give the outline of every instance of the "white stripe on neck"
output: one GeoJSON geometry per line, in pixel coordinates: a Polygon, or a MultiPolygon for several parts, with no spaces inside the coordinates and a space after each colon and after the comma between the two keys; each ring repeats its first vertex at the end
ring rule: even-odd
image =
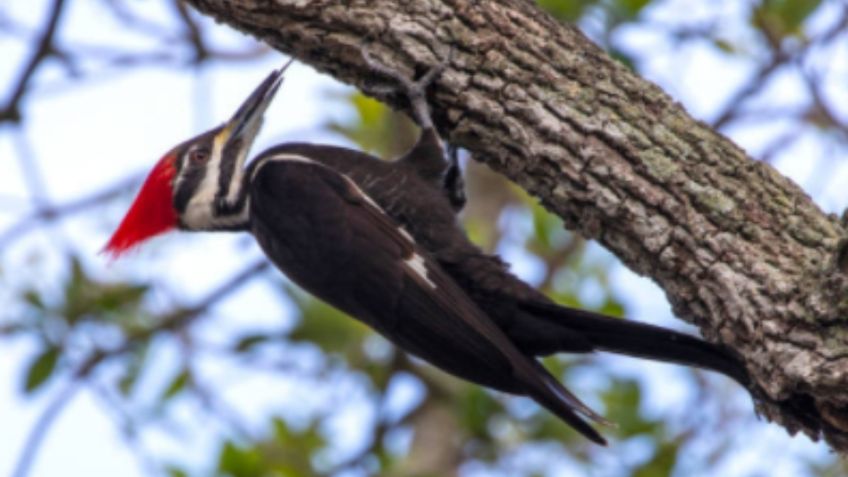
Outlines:
{"type": "Polygon", "coordinates": [[[254,180],[257,173],[263,166],[270,162],[286,161],[291,162],[309,163],[314,164],[323,165],[305,156],[294,154],[278,154],[261,158],[253,170],[251,177],[251,182],[254,180]]]}

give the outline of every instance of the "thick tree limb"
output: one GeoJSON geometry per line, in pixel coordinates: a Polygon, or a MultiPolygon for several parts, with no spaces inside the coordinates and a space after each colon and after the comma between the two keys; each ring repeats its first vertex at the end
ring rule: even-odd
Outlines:
{"type": "MultiPolygon", "coordinates": [[[[740,148],[688,114],[656,86],[641,79],[602,52],[573,27],[561,25],[524,0],[475,1],[471,0],[362,1],[312,0],[188,0],[200,10],[377,97],[384,82],[365,66],[359,51],[366,42],[374,57],[391,67],[410,72],[435,64],[453,48],[451,64],[433,88],[432,103],[438,124],[446,137],[522,186],[583,235],[600,241],[637,272],[650,276],[664,288],[677,316],[697,324],[708,338],[726,343],[742,353],[758,385],[761,412],[794,433],[800,429],[814,438],[824,437],[835,449],[848,452],[848,286],[844,272],[848,265],[843,249],[845,229],[835,217],[825,215],[800,188],[767,165],[753,161],[740,148]]],[[[400,98],[380,97],[396,105],[400,98]]]]}

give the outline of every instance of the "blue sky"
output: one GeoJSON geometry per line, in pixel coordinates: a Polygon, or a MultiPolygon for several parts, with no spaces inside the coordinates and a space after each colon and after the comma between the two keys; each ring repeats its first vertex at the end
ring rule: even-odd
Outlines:
{"type": "MultiPolygon", "coordinates": [[[[0,126],[0,230],[24,216],[30,194],[17,158],[25,144],[37,160],[52,201],[59,202],[85,195],[130,174],[144,172],[173,144],[223,121],[266,74],[286,61],[284,55],[270,54],[255,62],[207,66],[201,73],[154,67],[109,72],[66,86],[56,65],[49,63],[38,73],[37,89],[26,104],[27,123],[22,136],[0,126]]],[[[241,236],[188,235],[157,241],[128,259],[108,265],[97,253],[125,207],[124,203],[98,217],[65,221],[58,227],[97,274],[107,279],[132,278],[138,280],[164,277],[180,303],[189,303],[260,252],[241,236]]],[[[112,420],[90,393],[84,392],[64,412],[41,449],[32,476],[81,475],[89,476],[142,475],[143,470],[127,449],[112,420]]],[[[321,129],[329,119],[349,116],[352,111],[329,108],[325,98],[348,89],[305,65],[296,64],[288,71],[286,82],[270,110],[256,149],[291,139],[343,143],[321,129]]],[[[685,67],[651,60],[645,65],[646,76],[663,85],[697,117],[709,118],[719,107],[699,93],[707,88],[730,91],[749,73],[744,66],[717,55],[711,48],[694,46],[678,54],[685,59],[685,67]]],[[[0,365],[0,476],[9,475],[27,433],[57,387],[51,386],[34,399],[23,399],[19,393],[22,365],[33,351],[32,342],[4,340],[0,365]]],[[[207,372],[226,388],[225,397],[249,423],[260,423],[268,413],[311,398],[309,393],[320,388],[297,388],[295,379],[269,379],[259,374],[244,379],[224,364],[210,361],[207,372]]],[[[820,144],[812,139],[801,142],[775,162],[778,169],[806,185],[823,207],[838,213],[848,201],[846,167],[833,168],[829,182],[817,187],[816,171],[822,167],[820,144]]],[[[65,41],[144,47],[144,39],[106,21],[99,2],[71,2],[65,41]]],[[[225,317],[249,316],[250,327],[275,330],[287,321],[286,307],[266,285],[254,285],[222,305],[215,313],[225,317]]],[[[672,319],[662,292],[648,281],[616,265],[611,278],[635,316],[670,323],[672,319]]],[[[653,384],[649,404],[655,412],[692,390],[675,379],[676,371],[671,367],[610,358],[619,373],[633,373],[653,384]]],[[[204,463],[215,433],[194,423],[183,443],[165,434],[144,435],[146,445],[160,455],[172,455],[182,461],[204,463]]],[[[778,426],[760,426],[758,442],[749,442],[752,451],[741,454],[735,465],[757,468],[762,452],[791,447],[792,451],[820,455],[827,451],[802,437],[790,440],[778,426]]],[[[4,253],[3,270],[26,270],[24,279],[56,268],[49,255],[31,268],[33,250],[50,249],[51,235],[36,232],[4,253]]],[[[12,82],[29,45],[0,35],[0,86],[12,82]]],[[[11,0],[8,13],[17,21],[34,27],[40,21],[46,1],[11,0]]],[[[764,129],[742,128],[731,131],[735,140],[754,154],[777,124],[764,129]]],[[[791,103],[798,94],[796,79],[787,76],[769,87],[774,98],[791,103]]],[[[243,321],[215,318],[202,329],[212,340],[245,325],[243,321]]],[[[633,48],[654,48],[664,40],[648,31],[622,31],[633,48]]],[[[171,15],[156,2],[139,2],[150,18],[168,19],[171,15]]],[[[848,78],[848,46],[844,46],[840,61],[831,65],[835,77],[848,78]]],[[[338,423],[338,432],[349,432],[362,417],[351,412],[338,423]]],[[[180,357],[167,355],[169,347],[162,344],[162,370],[173,368],[180,357]]],[[[227,43],[242,36],[218,26],[216,36],[227,43]]],[[[791,458],[772,475],[795,475],[791,458]]],[[[844,87],[830,86],[836,97],[848,105],[848,93],[844,87]]],[[[177,410],[189,423],[196,411],[186,404],[177,410]]],[[[677,0],[671,8],[699,9],[677,0]]],[[[168,379],[165,373],[148,377],[151,381],[168,379]]],[[[735,2],[716,2],[731,10],[735,2]]],[[[166,305],[170,296],[157,297],[166,305]]],[[[532,267],[516,267],[531,274],[532,267]]]]}

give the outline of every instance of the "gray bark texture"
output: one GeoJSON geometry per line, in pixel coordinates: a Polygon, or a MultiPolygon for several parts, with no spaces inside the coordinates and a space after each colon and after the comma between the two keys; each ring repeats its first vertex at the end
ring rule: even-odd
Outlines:
{"type": "Polygon", "coordinates": [[[668,95],[604,53],[574,27],[557,22],[527,0],[187,0],[198,9],[396,107],[406,108],[402,96],[385,93],[391,81],[370,71],[359,52],[366,45],[374,58],[413,77],[451,53],[448,68],[432,87],[430,100],[438,127],[447,140],[471,151],[474,157],[518,183],[583,236],[598,240],[636,272],[653,278],[665,291],[677,316],[699,326],[706,338],[724,343],[741,353],[757,384],[753,390],[760,413],[793,433],[801,431],[843,453],[848,449],[848,253],[844,253],[845,227],[837,217],[825,215],[798,186],[764,163],[754,161],[738,146],[692,117],[668,95]]]}

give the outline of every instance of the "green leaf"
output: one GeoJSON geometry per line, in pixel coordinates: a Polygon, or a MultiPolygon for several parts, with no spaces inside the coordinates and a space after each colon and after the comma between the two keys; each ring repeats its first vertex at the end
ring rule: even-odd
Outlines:
{"type": "Polygon", "coordinates": [[[186,386],[191,380],[191,372],[186,368],[175,376],[163,393],[161,400],[166,401],[171,399],[184,390],[186,386]]]}
{"type": "Polygon", "coordinates": [[[150,287],[146,285],[141,285],[121,283],[113,284],[99,283],[87,275],[79,259],[71,256],[71,272],[70,277],[65,287],[65,294],[64,307],[57,312],[69,323],[73,324],[84,319],[100,318],[105,314],[111,314],[110,318],[136,317],[142,300],[150,287]]]}
{"type": "Polygon", "coordinates": [[[96,311],[117,311],[128,306],[133,306],[137,305],[148,291],[149,287],[145,285],[136,285],[120,284],[118,285],[104,286],[100,288],[99,292],[92,301],[92,308],[96,311]]]}
{"type": "Polygon", "coordinates": [[[187,477],[190,475],[185,470],[175,465],[168,465],[165,470],[168,476],[173,477],[187,477]]]}
{"type": "Polygon", "coordinates": [[[271,335],[264,333],[257,333],[255,334],[248,334],[241,337],[236,343],[233,348],[236,352],[243,353],[252,350],[256,346],[264,343],[272,339],[271,335]]]}
{"type": "Polygon", "coordinates": [[[320,448],[325,444],[325,440],[317,431],[316,427],[312,425],[301,431],[292,430],[283,419],[276,417],[272,421],[274,441],[283,448],[292,448],[297,447],[304,451],[302,455],[308,455],[320,448]]]}
{"type": "Polygon", "coordinates": [[[546,249],[550,249],[552,245],[551,235],[562,227],[562,222],[556,219],[553,215],[549,213],[538,203],[534,203],[531,208],[532,218],[533,216],[534,235],[535,239],[546,249]]]}
{"type": "Polygon", "coordinates": [[[664,442],[659,444],[651,460],[638,469],[633,473],[633,477],[655,477],[672,475],[678,455],[679,447],[677,443],[664,442]]]}
{"type": "Polygon", "coordinates": [[[125,396],[129,396],[132,392],[145,364],[149,348],[149,343],[145,342],[133,347],[131,352],[127,358],[127,363],[124,369],[123,375],[119,379],[117,385],[120,392],[125,396]]]}
{"type": "Polygon", "coordinates": [[[25,392],[31,393],[43,385],[51,376],[54,371],[61,352],[60,348],[50,345],[44,351],[33,360],[28,369],[24,387],[25,392]]]}
{"type": "Polygon", "coordinates": [[[41,311],[46,310],[46,307],[40,295],[37,291],[33,290],[28,290],[24,293],[23,297],[26,302],[35,308],[41,311]]]}
{"type": "Polygon", "coordinates": [[[625,310],[623,304],[610,297],[605,301],[601,307],[597,308],[596,311],[602,314],[615,317],[623,317],[625,314],[625,310]]]}
{"type": "Polygon", "coordinates": [[[643,418],[639,411],[642,400],[641,388],[636,380],[616,380],[610,388],[604,392],[602,398],[605,404],[607,418],[611,420],[617,424],[617,433],[623,437],[629,437],[642,434],[654,436],[660,436],[664,434],[664,428],[662,422],[643,418]]]}
{"type": "Polygon", "coordinates": [[[328,129],[335,132],[356,143],[359,148],[381,157],[393,157],[399,155],[409,149],[414,143],[418,136],[414,124],[403,114],[390,109],[378,101],[357,92],[344,98],[354,107],[358,117],[353,123],[344,123],[332,122],[326,125],[328,129]]]}
{"type": "Polygon", "coordinates": [[[460,406],[460,410],[461,423],[471,436],[484,440],[489,440],[490,438],[488,427],[489,420],[495,415],[503,412],[503,406],[482,388],[478,386],[468,386],[462,396],[459,402],[460,406]]]}
{"type": "Polygon", "coordinates": [[[567,22],[573,22],[581,18],[589,6],[597,5],[598,0],[537,0],[538,6],[559,20],[567,22]]]}
{"type": "Polygon", "coordinates": [[[634,20],[644,8],[651,3],[651,0],[615,0],[614,7],[617,13],[625,20],[634,20]]]}
{"type": "Polygon", "coordinates": [[[802,32],[802,26],[806,19],[821,5],[821,0],[764,0],[753,12],[752,23],[761,30],[766,36],[774,41],[778,41],[788,36],[799,36],[802,32]]]}
{"type": "Polygon", "coordinates": [[[70,323],[74,323],[88,311],[88,307],[84,305],[85,301],[86,290],[90,288],[91,284],[86,275],[78,258],[74,255],[71,259],[71,274],[65,289],[65,308],[61,314],[70,323]]]}
{"type": "Polygon", "coordinates": [[[263,475],[262,457],[258,449],[252,448],[240,447],[228,440],[224,445],[219,457],[218,471],[217,474],[234,477],[257,477],[263,475]]]}
{"type": "Polygon", "coordinates": [[[584,442],[585,438],[576,431],[576,430],[559,419],[553,414],[543,410],[534,417],[534,428],[530,434],[534,440],[549,440],[561,443],[567,444],[579,442],[584,442]]]}
{"type": "Polygon", "coordinates": [[[354,93],[350,99],[358,114],[362,125],[368,127],[376,127],[382,120],[387,111],[387,107],[375,99],[366,96],[360,93],[354,93]]]}
{"type": "Polygon", "coordinates": [[[717,38],[713,40],[713,45],[719,50],[723,52],[728,54],[732,54],[737,53],[737,49],[735,45],[726,39],[717,38]]]}

